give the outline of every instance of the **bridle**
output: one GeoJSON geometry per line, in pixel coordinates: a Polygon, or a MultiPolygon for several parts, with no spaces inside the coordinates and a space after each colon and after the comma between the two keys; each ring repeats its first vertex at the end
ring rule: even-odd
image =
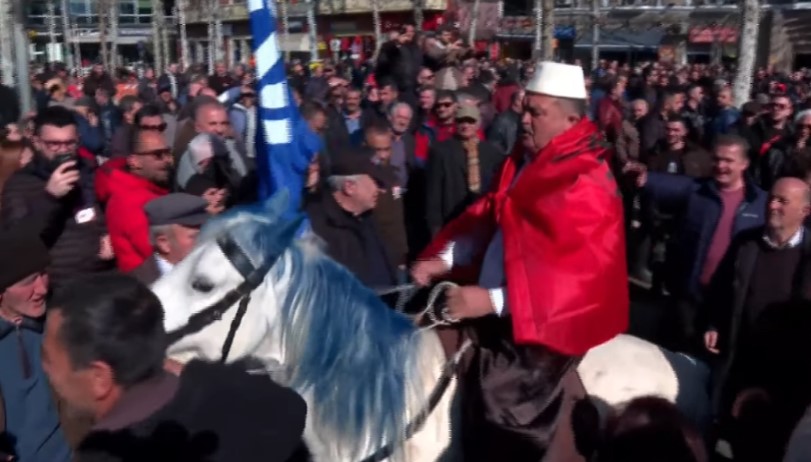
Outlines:
{"type": "MultiPolygon", "coordinates": [[[[219,237],[216,241],[219,247],[228,260],[244,279],[238,286],[227,293],[218,301],[191,316],[187,324],[168,333],[169,346],[185,337],[199,332],[215,322],[220,321],[225,313],[238,303],[238,308],[221,349],[221,363],[226,362],[236,334],[251,298],[251,294],[263,281],[269,271],[283,252],[276,252],[257,268],[239,245],[227,235],[219,237]]],[[[471,347],[472,343],[468,339],[456,354],[446,362],[439,380],[430,394],[426,402],[406,426],[403,438],[398,441],[389,443],[379,448],[371,455],[359,462],[378,462],[390,457],[396,452],[398,446],[412,438],[423,426],[446,392],[466,351],[471,347]]],[[[428,306],[433,307],[433,300],[428,306]]]]}
{"type": "Polygon", "coordinates": [[[232,265],[244,279],[239,285],[224,295],[221,299],[202,310],[191,315],[187,324],[168,333],[169,345],[173,344],[185,337],[199,332],[215,322],[220,321],[225,313],[238,304],[237,311],[221,349],[221,362],[225,363],[229,354],[237,331],[246,312],[251,298],[251,294],[262,282],[272,266],[278,259],[281,253],[277,253],[268,259],[260,266],[256,268],[242,248],[230,237],[226,235],[217,238],[216,241],[220,249],[232,265]]]}

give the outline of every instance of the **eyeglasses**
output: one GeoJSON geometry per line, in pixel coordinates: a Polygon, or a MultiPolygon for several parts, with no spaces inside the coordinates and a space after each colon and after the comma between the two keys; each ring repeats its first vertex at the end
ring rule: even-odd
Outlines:
{"type": "Polygon", "coordinates": [[[155,150],[139,152],[134,153],[135,155],[142,156],[152,156],[156,160],[162,160],[165,158],[172,158],[172,152],[170,148],[160,148],[155,150]]]}
{"type": "Polygon", "coordinates": [[[42,144],[49,150],[57,150],[61,148],[68,150],[75,149],[78,144],[78,140],[49,140],[41,139],[42,144]]]}
{"type": "Polygon", "coordinates": [[[163,132],[167,129],[167,124],[165,123],[159,123],[161,124],[154,125],[140,124],[139,127],[141,130],[148,131],[154,131],[163,132]]]}

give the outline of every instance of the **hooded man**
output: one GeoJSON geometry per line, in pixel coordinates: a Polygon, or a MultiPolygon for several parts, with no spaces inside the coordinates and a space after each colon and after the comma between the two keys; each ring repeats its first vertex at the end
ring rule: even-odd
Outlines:
{"type": "MultiPolygon", "coordinates": [[[[495,187],[442,229],[411,272],[416,282],[425,284],[456,269],[472,269],[474,285],[464,285],[448,290],[446,319],[453,320],[489,317],[476,324],[478,353],[472,367],[479,383],[468,384],[470,396],[483,409],[484,421],[474,423],[468,460],[536,461],[556,454],[555,460],[579,460],[575,454],[557,454],[556,430],[568,428],[560,421],[569,414],[565,388],[582,355],[627,329],[628,299],[622,202],[607,161],[609,156],[596,126],[586,118],[586,89],[581,67],[543,61],[528,84],[523,109],[521,142],[496,175],[495,187]]],[[[455,277],[464,278],[464,272],[456,272],[455,277]]]]}
{"type": "Polygon", "coordinates": [[[45,271],[49,261],[48,251],[35,232],[18,223],[12,230],[0,232],[0,258],[3,262],[0,272],[0,366],[0,460],[5,461],[12,455],[22,461],[68,462],[71,458],[70,448],[60,426],[59,416],[40,361],[43,325],[42,320],[45,313],[46,295],[48,291],[48,276],[45,271]]]}

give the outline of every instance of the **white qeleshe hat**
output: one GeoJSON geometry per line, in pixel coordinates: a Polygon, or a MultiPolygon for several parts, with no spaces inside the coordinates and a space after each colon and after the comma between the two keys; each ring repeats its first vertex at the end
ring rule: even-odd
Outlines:
{"type": "Polygon", "coordinates": [[[586,99],[586,93],[583,69],[579,66],[546,61],[539,63],[532,78],[528,83],[526,87],[526,92],[564,98],[581,99],[586,99]]]}

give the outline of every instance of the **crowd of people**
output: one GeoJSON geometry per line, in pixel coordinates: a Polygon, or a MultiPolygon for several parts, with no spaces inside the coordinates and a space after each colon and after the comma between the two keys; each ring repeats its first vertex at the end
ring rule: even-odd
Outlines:
{"type": "MultiPolygon", "coordinates": [[[[373,291],[412,282],[425,286],[473,257],[483,266],[474,283],[447,293],[448,317],[512,319],[510,341],[544,346],[530,363],[561,379],[589,348],[626,329],[622,316],[609,313],[627,306],[626,271],[666,312],[652,341],[707,363],[712,369],[713,429],[699,429],[679,415],[675,405],[653,398],[637,400],[617,411],[594,447],[597,461],[708,461],[718,439],[730,442],[735,461],[804,461],[810,456],[811,376],[803,366],[809,316],[811,237],[806,227],[811,211],[811,73],[805,70],[786,74],[763,68],[756,73],[750,102],[734,106],[730,70],[719,65],[600,62],[598,68],[486,58],[467,47],[449,27],[427,38],[408,25],[392,33],[374,62],[288,62],[289,86],[307,129],[320,138],[320,147],[303,176],[303,191],[294,191],[328,254],[373,291]],[[579,275],[605,283],[556,316],[538,315],[555,295],[546,286],[569,287],[579,275]],[[497,217],[473,250],[459,251],[489,213],[497,217]],[[578,342],[530,323],[540,318],[562,332],[577,331],[578,342]]],[[[0,397],[0,452],[22,462],[84,460],[210,460],[190,457],[189,431],[212,430],[224,441],[211,460],[260,460],[239,446],[261,449],[264,461],[301,457],[302,403],[287,389],[261,388],[228,366],[179,368],[163,362],[165,341],[158,300],[146,289],[192,251],[198,232],[210,217],[257,199],[257,90],[251,69],[219,63],[211,76],[199,66],[109,75],[100,64],[84,77],[54,63],[32,78],[36,110],[22,115],[12,89],[2,88],[0,160],[0,397]],[[187,375],[212,384],[204,392],[239,397],[243,386],[285,418],[257,414],[238,400],[200,414],[190,397],[187,375]],[[162,428],[176,445],[133,459],[134,441],[98,442],[101,432],[129,429],[137,435],[160,427],[163,415],[184,428],[162,428]],[[246,419],[237,435],[217,418],[246,419]],[[281,429],[277,439],[262,441],[261,432],[281,429]]],[[[542,460],[547,440],[509,460],[542,460]]],[[[484,443],[476,460],[493,460],[484,443]]],[[[543,396],[563,393],[554,385],[543,396]]]]}

